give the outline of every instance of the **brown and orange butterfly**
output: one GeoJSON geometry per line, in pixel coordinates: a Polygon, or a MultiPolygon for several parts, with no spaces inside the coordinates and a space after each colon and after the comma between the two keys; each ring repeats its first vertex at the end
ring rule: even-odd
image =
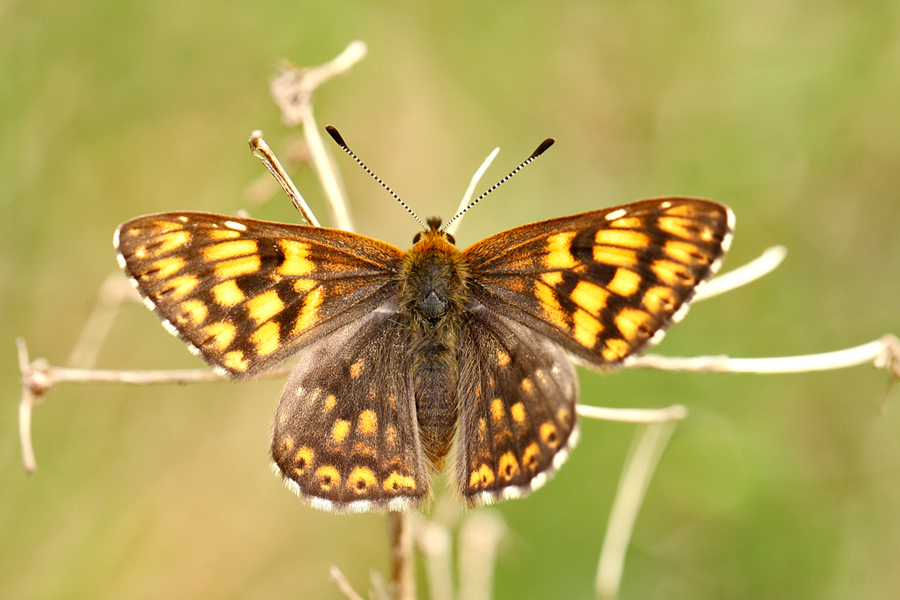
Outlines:
{"type": "Polygon", "coordinates": [[[660,340],[667,327],[681,318],[697,288],[717,270],[732,238],[733,216],[728,207],[706,200],[670,196],[516,227],[459,250],[438,219],[430,219],[407,252],[381,241],[338,230],[192,212],[165,213],[139,217],[122,224],[114,234],[119,262],[148,305],[170,330],[216,370],[233,378],[248,378],[272,369],[297,352],[300,358],[281,394],[274,420],[271,451],[275,464],[290,488],[316,508],[344,512],[403,509],[421,504],[430,495],[430,473],[441,470],[452,449],[455,487],[470,506],[522,496],[541,486],[563,463],[579,437],[575,411],[578,392],[573,361],[595,368],[612,367],[660,340]]]}

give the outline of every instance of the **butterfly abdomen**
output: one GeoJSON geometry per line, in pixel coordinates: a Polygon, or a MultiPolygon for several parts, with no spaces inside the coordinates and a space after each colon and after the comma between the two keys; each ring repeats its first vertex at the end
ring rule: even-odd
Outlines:
{"type": "Polygon", "coordinates": [[[458,392],[459,369],[457,363],[458,337],[462,328],[463,308],[467,302],[466,281],[468,269],[459,252],[445,236],[433,228],[421,234],[420,239],[403,258],[398,275],[400,307],[405,323],[413,373],[413,380],[418,428],[425,456],[436,470],[440,470],[452,444],[459,409],[458,392]]]}

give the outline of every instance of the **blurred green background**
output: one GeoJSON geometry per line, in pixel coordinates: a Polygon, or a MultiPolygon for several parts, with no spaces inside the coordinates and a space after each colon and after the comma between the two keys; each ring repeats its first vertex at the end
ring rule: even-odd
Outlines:
{"type": "MultiPolygon", "coordinates": [[[[286,199],[250,207],[246,191],[266,173],[245,144],[251,129],[261,128],[279,154],[299,135],[282,125],[266,84],[281,57],[305,66],[326,62],[356,38],[369,44],[369,56],[350,73],[319,90],[315,106],[320,123],[337,125],[351,146],[423,216],[451,214],[478,164],[495,145],[503,149],[483,183],[490,185],[549,135],[559,139],[553,150],[468,215],[457,238],[462,246],[510,226],[662,194],[713,197],[734,207],[739,227],[725,270],[744,263],[775,243],[789,247],[788,260],[775,273],[748,287],[697,305],[657,351],[673,355],[773,356],[839,349],[900,329],[900,2],[858,2],[689,0],[685,2],[245,2],[135,3],[86,0],[5,3],[0,13],[0,398],[0,598],[337,598],[327,567],[337,563],[360,590],[368,589],[368,570],[387,568],[386,525],[379,515],[333,516],[306,507],[280,485],[267,466],[269,421],[282,381],[141,388],[99,384],[59,387],[35,413],[36,476],[22,472],[15,426],[19,389],[13,338],[24,335],[33,355],[64,363],[104,279],[116,269],[111,232],[130,216],[165,210],[250,211],[262,218],[299,221],[286,199]]],[[[889,390],[887,414],[876,414],[888,380],[884,373],[861,367],[837,372],[782,376],[653,373],[581,374],[584,403],[647,408],[685,402],[692,414],[676,431],[648,493],[626,564],[622,598],[895,598],[900,585],[900,390],[889,390]]],[[[555,480],[530,498],[498,507],[510,528],[496,573],[496,598],[589,598],[609,507],[634,426],[585,421],[582,442],[555,480]]],[[[129,305],[118,318],[98,365],[109,368],[181,368],[202,366],[140,305],[129,305]]],[[[412,218],[337,150],[359,231],[405,247],[417,230],[412,218]]],[[[323,217],[321,188],[309,168],[294,169],[298,187],[323,217]]]]}

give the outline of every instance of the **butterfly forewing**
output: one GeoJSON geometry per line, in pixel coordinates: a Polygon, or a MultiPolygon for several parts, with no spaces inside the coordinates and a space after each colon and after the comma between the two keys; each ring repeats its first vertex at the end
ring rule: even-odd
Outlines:
{"type": "Polygon", "coordinates": [[[733,217],[729,209],[711,201],[686,198],[662,198],[523,226],[497,234],[467,248],[462,254],[472,270],[470,293],[478,302],[549,337],[572,354],[595,366],[612,365],[660,340],[665,328],[680,318],[699,285],[715,273],[730,242],[733,217]]]}
{"type": "Polygon", "coordinates": [[[393,246],[365,237],[336,230],[276,223],[202,213],[168,213],[139,217],[123,224],[115,234],[120,264],[150,307],[159,315],[168,329],[186,341],[191,349],[215,367],[233,376],[251,376],[278,364],[304,346],[341,325],[362,317],[390,297],[389,283],[402,252],[393,246]]]}
{"type": "Polygon", "coordinates": [[[406,345],[405,332],[395,317],[397,305],[389,301],[367,316],[343,327],[307,347],[283,390],[273,424],[272,453],[276,464],[291,487],[315,507],[343,512],[357,512],[376,509],[399,510],[419,503],[428,495],[429,483],[417,428],[412,383],[411,358],[403,349],[406,345]]]}

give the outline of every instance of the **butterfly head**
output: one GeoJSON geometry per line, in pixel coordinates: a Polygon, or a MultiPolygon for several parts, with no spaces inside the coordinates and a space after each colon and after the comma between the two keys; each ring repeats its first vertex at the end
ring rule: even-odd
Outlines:
{"type": "Polygon", "coordinates": [[[435,240],[443,240],[451,245],[455,245],[455,238],[449,233],[442,230],[442,223],[440,217],[431,217],[426,220],[427,228],[423,231],[417,233],[414,237],[413,244],[416,245],[423,241],[429,241],[433,244],[435,240]]]}

